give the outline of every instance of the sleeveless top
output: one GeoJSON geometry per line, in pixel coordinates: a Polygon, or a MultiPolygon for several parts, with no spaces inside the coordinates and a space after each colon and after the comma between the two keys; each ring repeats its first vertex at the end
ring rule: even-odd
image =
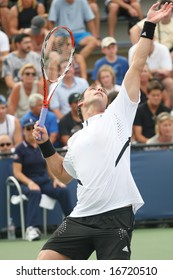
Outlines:
{"type": "Polygon", "coordinates": [[[35,8],[32,7],[25,9],[21,12],[20,13],[17,5],[15,6],[17,6],[18,16],[18,29],[25,28],[30,28],[31,24],[31,21],[33,17],[38,15],[38,14],[37,10],[38,6],[37,4],[35,8]]]}
{"type": "Polygon", "coordinates": [[[38,81],[34,81],[32,89],[30,95],[27,95],[26,94],[24,87],[23,88],[23,84],[21,81],[20,84],[19,97],[19,101],[17,107],[15,115],[18,119],[21,119],[25,113],[29,111],[30,110],[29,106],[28,101],[29,96],[32,94],[37,92],[37,87],[38,81]]]}
{"type": "Polygon", "coordinates": [[[0,135],[7,134],[11,137],[12,140],[13,138],[15,127],[15,117],[13,115],[7,114],[6,115],[5,119],[3,123],[0,123],[0,135]]]}

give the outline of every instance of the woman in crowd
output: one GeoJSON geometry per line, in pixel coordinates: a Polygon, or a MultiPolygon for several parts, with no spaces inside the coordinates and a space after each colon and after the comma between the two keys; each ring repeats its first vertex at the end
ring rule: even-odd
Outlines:
{"type": "Polygon", "coordinates": [[[32,64],[25,64],[21,69],[20,73],[21,75],[21,81],[17,83],[16,84],[13,89],[8,99],[8,113],[15,116],[20,119],[22,118],[24,114],[30,110],[29,106],[28,99],[31,94],[36,92],[39,93],[43,93],[43,89],[41,81],[36,80],[36,69],[34,65],[32,64]]]}
{"type": "Polygon", "coordinates": [[[41,3],[39,3],[35,0],[18,0],[16,4],[17,5],[12,6],[9,12],[9,13],[10,35],[13,36],[22,33],[28,32],[28,29],[30,29],[31,23],[32,18],[37,15],[44,15],[45,13],[45,8],[43,4],[41,3]]]}
{"type": "Polygon", "coordinates": [[[121,86],[117,85],[116,82],[116,78],[115,73],[112,67],[108,65],[105,65],[101,66],[98,72],[98,81],[102,87],[103,87],[107,90],[108,94],[109,94],[114,91],[119,92],[121,86]]]}
{"type": "Polygon", "coordinates": [[[155,133],[156,133],[153,137],[147,140],[146,144],[154,144],[173,143],[173,116],[170,114],[166,112],[163,112],[159,114],[156,119],[155,129],[155,133]]]}

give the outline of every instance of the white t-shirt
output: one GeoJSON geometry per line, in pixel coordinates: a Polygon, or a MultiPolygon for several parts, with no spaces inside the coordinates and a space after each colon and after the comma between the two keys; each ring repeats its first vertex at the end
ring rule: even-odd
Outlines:
{"type": "Polygon", "coordinates": [[[4,32],[0,30],[0,53],[2,52],[6,52],[10,51],[10,46],[8,36],[4,32]]]}
{"type": "MultiPolygon", "coordinates": [[[[157,42],[154,42],[154,50],[150,56],[148,56],[147,60],[147,64],[150,70],[157,69],[165,69],[169,71],[172,71],[172,60],[171,55],[167,47],[157,42]]],[[[132,59],[135,52],[136,44],[129,49],[128,56],[129,66],[131,63],[132,59]]]]}
{"type": "Polygon", "coordinates": [[[131,101],[129,98],[124,85],[123,84],[117,97],[108,107],[103,114],[96,115],[85,121],[83,129],[74,134],[68,141],[68,151],[64,159],[64,167],[69,174],[82,182],[82,185],[78,184],[77,191],[77,204],[70,216],[75,217],[90,216],[126,206],[132,204],[134,213],[143,205],[143,201],[137,188],[130,170],[130,147],[127,148],[116,167],[115,166],[115,162],[122,148],[132,133],[132,126],[138,104],[131,101]]]}

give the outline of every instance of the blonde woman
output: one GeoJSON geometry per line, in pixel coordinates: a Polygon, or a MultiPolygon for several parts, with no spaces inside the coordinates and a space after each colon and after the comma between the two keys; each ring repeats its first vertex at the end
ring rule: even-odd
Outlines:
{"type": "Polygon", "coordinates": [[[20,73],[21,77],[21,81],[15,84],[15,85],[8,99],[8,113],[15,116],[20,119],[22,118],[24,114],[30,110],[29,106],[28,99],[30,95],[36,92],[42,94],[43,89],[42,88],[42,82],[36,80],[36,69],[33,64],[25,64],[21,69],[20,73]]]}
{"type": "Polygon", "coordinates": [[[45,8],[43,4],[41,3],[39,3],[35,0],[18,0],[16,5],[12,6],[9,12],[10,36],[16,35],[22,33],[28,33],[30,29],[31,23],[32,18],[37,15],[44,15],[45,13],[45,8]]]}
{"type": "Polygon", "coordinates": [[[155,133],[156,133],[153,137],[147,140],[146,144],[158,144],[169,143],[173,143],[173,116],[170,114],[166,112],[163,112],[159,114],[156,119],[155,129],[155,133]]]}
{"type": "Polygon", "coordinates": [[[97,77],[98,81],[102,87],[103,87],[107,90],[108,94],[109,94],[114,91],[119,92],[121,86],[117,85],[116,82],[116,78],[115,73],[112,67],[108,65],[105,65],[101,66],[98,72],[98,76],[97,77]]]}

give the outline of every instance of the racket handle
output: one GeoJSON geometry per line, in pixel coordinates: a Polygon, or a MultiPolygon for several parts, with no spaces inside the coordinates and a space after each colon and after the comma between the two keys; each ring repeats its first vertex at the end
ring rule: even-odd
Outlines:
{"type": "MultiPolygon", "coordinates": [[[[44,127],[45,122],[48,110],[48,108],[43,107],[40,114],[39,120],[38,123],[39,121],[39,126],[42,127],[44,127]]],[[[41,138],[41,134],[38,139],[39,140],[41,140],[42,136],[41,138]]]]}

